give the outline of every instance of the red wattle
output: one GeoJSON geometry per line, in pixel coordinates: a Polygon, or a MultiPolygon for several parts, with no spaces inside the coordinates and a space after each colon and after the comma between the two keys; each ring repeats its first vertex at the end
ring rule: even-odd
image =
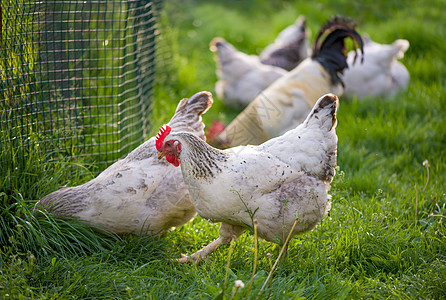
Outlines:
{"type": "Polygon", "coordinates": [[[180,163],[180,161],[175,155],[167,154],[166,156],[166,160],[170,163],[176,167],[178,167],[180,163]]]}

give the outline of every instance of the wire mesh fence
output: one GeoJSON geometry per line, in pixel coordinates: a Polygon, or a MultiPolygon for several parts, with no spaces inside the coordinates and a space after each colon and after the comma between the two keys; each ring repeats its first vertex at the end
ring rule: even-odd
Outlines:
{"type": "Polygon", "coordinates": [[[140,144],[149,128],[149,113],[154,77],[156,18],[162,1],[122,0],[92,0],[84,1],[72,0],[40,1],[18,0],[1,0],[0,66],[1,70],[0,89],[0,158],[1,176],[6,176],[21,166],[33,152],[49,153],[53,155],[76,156],[84,157],[90,162],[99,164],[99,171],[140,144]]]}

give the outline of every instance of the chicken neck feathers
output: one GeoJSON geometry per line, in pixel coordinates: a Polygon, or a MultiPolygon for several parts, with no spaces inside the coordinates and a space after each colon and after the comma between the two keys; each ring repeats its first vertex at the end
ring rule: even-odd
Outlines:
{"type": "Polygon", "coordinates": [[[166,139],[179,139],[182,145],[182,150],[180,158],[182,170],[186,170],[187,176],[193,176],[195,179],[208,181],[222,171],[220,164],[227,161],[228,155],[224,152],[209,145],[192,134],[180,132],[169,135],[166,139]]]}

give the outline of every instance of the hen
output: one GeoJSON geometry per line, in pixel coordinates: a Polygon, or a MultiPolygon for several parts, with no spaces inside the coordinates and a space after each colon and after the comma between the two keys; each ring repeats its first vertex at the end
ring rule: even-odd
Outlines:
{"type": "Polygon", "coordinates": [[[157,136],[156,147],[160,152],[159,158],[166,156],[167,161],[175,165],[180,165],[184,180],[189,190],[199,215],[214,222],[221,222],[219,238],[189,257],[182,257],[178,262],[185,262],[190,260],[199,261],[218,247],[236,238],[248,227],[252,226],[255,219],[259,238],[283,245],[283,237],[291,231],[296,219],[297,223],[291,234],[295,235],[313,229],[322,219],[330,207],[328,191],[335,172],[337,151],[337,137],[335,132],[338,98],[331,93],[319,99],[310,113],[302,124],[281,136],[270,140],[258,146],[241,146],[224,150],[214,148],[192,134],[184,132],[172,133],[170,127],[161,128],[157,136]]]}
{"type": "MultiPolygon", "coordinates": [[[[56,215],[80,219],[101,229],[121,234],[125,233],[140,234],[155,234],[183,224],[189,221],[196,213],[191,197],[184,183],[181,172],[178,168],[173,167],[165,161],[157,160],[157,152],[155,148],[155,138],[154,136],[130,153],[125,158],[114,163],[95,178],[84,184],[73,187],[63,188],[44,197],[35,206],[44,208],[56,215]]],[[[204,125],[200,116],[205,113],[213,103],[212,95],[207,92],[201,92],[194,95],[189,99],[184,99],[179,102],[175,113],[169,124],[173,131],[189,132],[204,140],[204,125]]]]}
{"type": "Polygon", "coordinates": [[[250,102],[266,87],[280,77],[287,73],[286,70],[291,70],[308,56],[308,34],[304,17],[299,17],[295,24],[291,25],[286,28],[279,34],[274,43],[266,47],[260,55],[260,59],[257,55],[248,55],[239,51],[231,44],[221,38],[216,38],[211,41],[210,46],[211,51],[217,52],[217,75],[219,79],[216,84],[216,92],[219,98],[224,100],[227,104],[235,106],[245,106],[250,102]]]}
{"type": "Polygon", "coordinates": [[[369,96],[377,96],[384,97],[392,95],[399,91],[406,89],[409,81],[409,73],[403,64],[397,60],[404,56],[404,52],[409,48],[409,41],[400,38],[390,45],[376,43],[369,39],[364,38],[364,48],[365,58],[363,64],[356,64],[353,66],[350,65],[354,58],[354,53],[349,53],[347,61],[351,67],[345,71],[343,78],[345,85],[344,95],[348,97],[354,97],[356,94],[358,98],[363,98],[369,96]]]}
{"type": "Polygon", "coordinates": [[[296,126],[302,122],[318,98],[322,95],[328,93],[341,94],[343,89],[340,75],[347,66],[347,50],[344,39],[350,37],[353,41],[354,50],[358,48],[363,52],[363,42],[361,36],[355,31],[355,26],[351,21],[341,17],[334,17],[320,29],[315,41],[311,58],[305,60],[294,69],[277,80],[254,99],[217,137],[216,141],[211,142],[216,145],[227,144],[232,146],[252,144],[259,144],[271,138],[279,135],[296,126]]]}
{"type": "Polygon", "coordinates": [[[265,84],[268,84],[287,73],[287,71],[278,67],[267,65],[261,63],[258,56],[246,54],[237,50],[233,45],[221,38],[214,38],[210,44],[210,49],[215,52],[218,52],[217,67],[217,75],[219,79],[216,83],[215,89],[218,97],[224,100],[226,104],[234,106],[244,106],[257,96],[264,88],[265,84]]]}

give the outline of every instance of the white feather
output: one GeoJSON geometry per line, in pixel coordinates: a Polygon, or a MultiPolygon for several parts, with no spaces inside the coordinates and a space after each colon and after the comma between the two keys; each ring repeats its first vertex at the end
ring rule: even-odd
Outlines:
{"type": "Polygon", "coordinates": [[[353,65],[354,52],[348,53],[348,60],[349,68],[345,70],[343,77],[345,88],[344,95],[351,98],[356,95],[359,99],[366,97],[375,96],[386,97],[398,92],[406,89],[410,78],[408,71],[398,60],[402,58],[409,47],[409,42],[400,38],[390,45],[376,43],[369,39],[365,41],[364,52],[364,63],[357,62],[353,65]]]}

